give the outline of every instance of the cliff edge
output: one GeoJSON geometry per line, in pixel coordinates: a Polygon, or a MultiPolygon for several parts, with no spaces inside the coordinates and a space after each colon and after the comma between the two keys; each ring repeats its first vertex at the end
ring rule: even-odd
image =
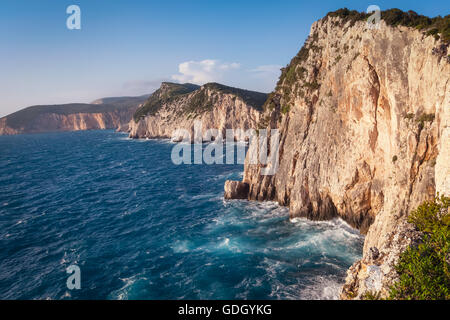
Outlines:
{"type": "Polygon", "coordinates": [[[31,106],[18,111],[4,117],[0,118],[0,135],[6,135],[26,133],[36,133],[60,131],[70,131],[100,129],[117,129],[121,131],[127,131],[129,122],[139,105],[147,100],[149,95],[134,97],[111,97],[99,99],[89,104],[76,103],[57,105],[45,105],[31,106]]]}
{"type": "Polygon", "coordinates": [[[246,163],[243,181],[243,188],[233,184],[234,190],[248,190],[246,198],[253,200],[273,200],[289,208],[291,217],[304,217],[317,220],[340,217],[366,235],[362,260],[355,263],[350,269],[341,295],[343,299],[361,298],[366,292],[380,292],[382,298],[396,277],[393,267],[401,251],[419,238],[414,229],[406,220],[408,213],[424,200],[433,198],[436,192],[446,195],[450,195],[450,63],[448,35],[432,27],[448,17],[435,20],[418,15],[411,11],[406,14],[396,9],[382,12],[378,30],[368,28],[365,14],[343,9],[329,14],[313,24],[308,38],[298,54],[283,71],[276,88],[265,103],[259,127],[270,129],[276,128],[280,131],[279,168],[274,176],[261,176],[262,166],[246,163]],[[426,26],[415,26],[420,22],[426,26]]]}
{"type": "Polygon", "coordinates": [[[218,129],[225,138],[225,129],[239,129],[246,130],[250,128],[255,128],[259,120],[263,104],[267,98],[267,94],[235,88],[215,83],[209,83],[200,87],[192,84],[180,84],[164,82],[158,90],[137,110],[129,124],[131,138],[171,138],[177,129],[184,129],[190,132],[193,138],[194,121],[199,121],[202,125],[202,133],[209,129],[218,129]]]}

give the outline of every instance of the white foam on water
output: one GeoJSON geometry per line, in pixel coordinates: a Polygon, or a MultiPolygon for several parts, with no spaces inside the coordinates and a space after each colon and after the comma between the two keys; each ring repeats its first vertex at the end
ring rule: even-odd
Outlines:
{"type": "Polygon", "coordinates": [[[223,244],[221,245],[225,246],[229,246],[229,238],[225,238],[223,244]]]}
{"type": "Polygon", "coordinates": [[[202,199],[206,199],[210,198],[213,199],[218,195],[216,194],[209,193],[206,193],[202,194],[190,197],[191,199],[196,200],[202,199]]]}
{"type": "Polygon", "coordinates": [[[312,284],[302,288],[299,292],[299,299],[304,300],[338,300],[343,283],[339,281],[332,276],[317,276],[311,280],[312,284]]]}
{"type": "Polygon", "coordinates": [[[309,220],[305,218],[294,218],[289,221],[300,228],[312,228],[310,227],[318,228],[324,228],[323,232],[328,232],[327,236],[332,237],[345,238],[349,238],[353,239],[362,238],[362,236],[359,231],[353,228],[340,218],[336,218],[332,220],[320,221],[315,221],[309,220]]]}
{"type": "Polygon", "coordinates": [[[176,253],[185,253],[190,251],[191,249],[191,243],[187,240],[177,240],[172,247],[172,250],[176,253]]]}
{"type": "Polygon", "coordinates": [[[111,293],[110,295],[113,299],[118,300],[128,300],[129,296],[129,292],[132,286],[133,286],[137,279],[137,275],[127,278],[119,278],[124,284],[121,288],[111,293]]]}
{"type": "Polygon", "coordinates": [[[217,246],[216,248],[212,248],[209,248],[214,250],[217,248],[218,249],[222,249],[228,250],[235,253],[239,253],[242,252],[242,246],[235,240],[231,240],[230,242],[230,238],[225,237],[217,246]]]}
{"type": "Polygon", "coordinates": [[[353,243],[355,239],[359,236],[349,233],[344,230],[340,229],[328,229],[330,230],[317,231],[306,239],[305,240],[301,240],[292,245],[286,247],[286,249],[293,249],[305,247],[312,247],[312,246],[320,248],[324,251],[327,251],[327,247],[331,242],[336,244],[341,243],[353,243]]]}

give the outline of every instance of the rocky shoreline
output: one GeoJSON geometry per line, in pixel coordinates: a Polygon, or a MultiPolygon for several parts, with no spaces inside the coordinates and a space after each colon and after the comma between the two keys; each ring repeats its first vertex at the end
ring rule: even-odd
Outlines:
{"type": "Polygon", "coordinates": [[[89,104],[75,103],[59,105],[45,105],[33,106],[23,109],[4,117],[0,118],[0,135],[10,135],[28,133],[38,133],[68,131],[90,130],[113,129],[124,132],[128,131],[128,122],[132,117],[139,105],[147,100],[148,95],[134,97],[114,97],[99,99],[89,104]]]}

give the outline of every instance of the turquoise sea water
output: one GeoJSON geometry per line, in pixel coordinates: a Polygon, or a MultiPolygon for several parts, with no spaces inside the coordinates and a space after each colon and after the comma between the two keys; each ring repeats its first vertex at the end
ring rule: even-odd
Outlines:
{"type": "Polygon", "coordinates": [[[314,222],[303,219],[289,220],[288,211],[272,202],[224,201],[223,184],[226,179],[241,179],[243,165],[174,165],[169,158],[173,144],[164,140],[129,140],[126,135],[107,130],[11,136],[0,136],[0,299],[328,299],[337,298],[348,267],[361,255],[363,238],[341,220],[314,222]],[[66,268],[74,263],[81,269],[81,290],[68,290],[66,268]]]}

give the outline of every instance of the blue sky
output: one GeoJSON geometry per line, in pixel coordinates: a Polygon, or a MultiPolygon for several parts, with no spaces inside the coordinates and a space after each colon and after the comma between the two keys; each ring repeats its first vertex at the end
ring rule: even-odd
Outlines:
{"type": "Polygon", "coordinates": [[[160,1],[114,0],[1,0],[0,8],[0,117],[30,105],[75,102],[88,102],[104,96],[136,95],[150,93],[164,80],[184,82],[189,81],[198,83],[215,81],[234,86],[267,92],[271,90],[279,75],[279,68],[286,65],[301,47],[308,34],[311,23],[322,17],[328,12],[343,7],[364,11],[370,4],[377,4],[382,10],[395,7],[431,16],[450,14],[448,1],[439,0],[417,1],[287,1],[183,0],[160,1]],[[66,26],[66,8],[74,3],[81,8],[81,30],[68,30],[66,26]]]}

